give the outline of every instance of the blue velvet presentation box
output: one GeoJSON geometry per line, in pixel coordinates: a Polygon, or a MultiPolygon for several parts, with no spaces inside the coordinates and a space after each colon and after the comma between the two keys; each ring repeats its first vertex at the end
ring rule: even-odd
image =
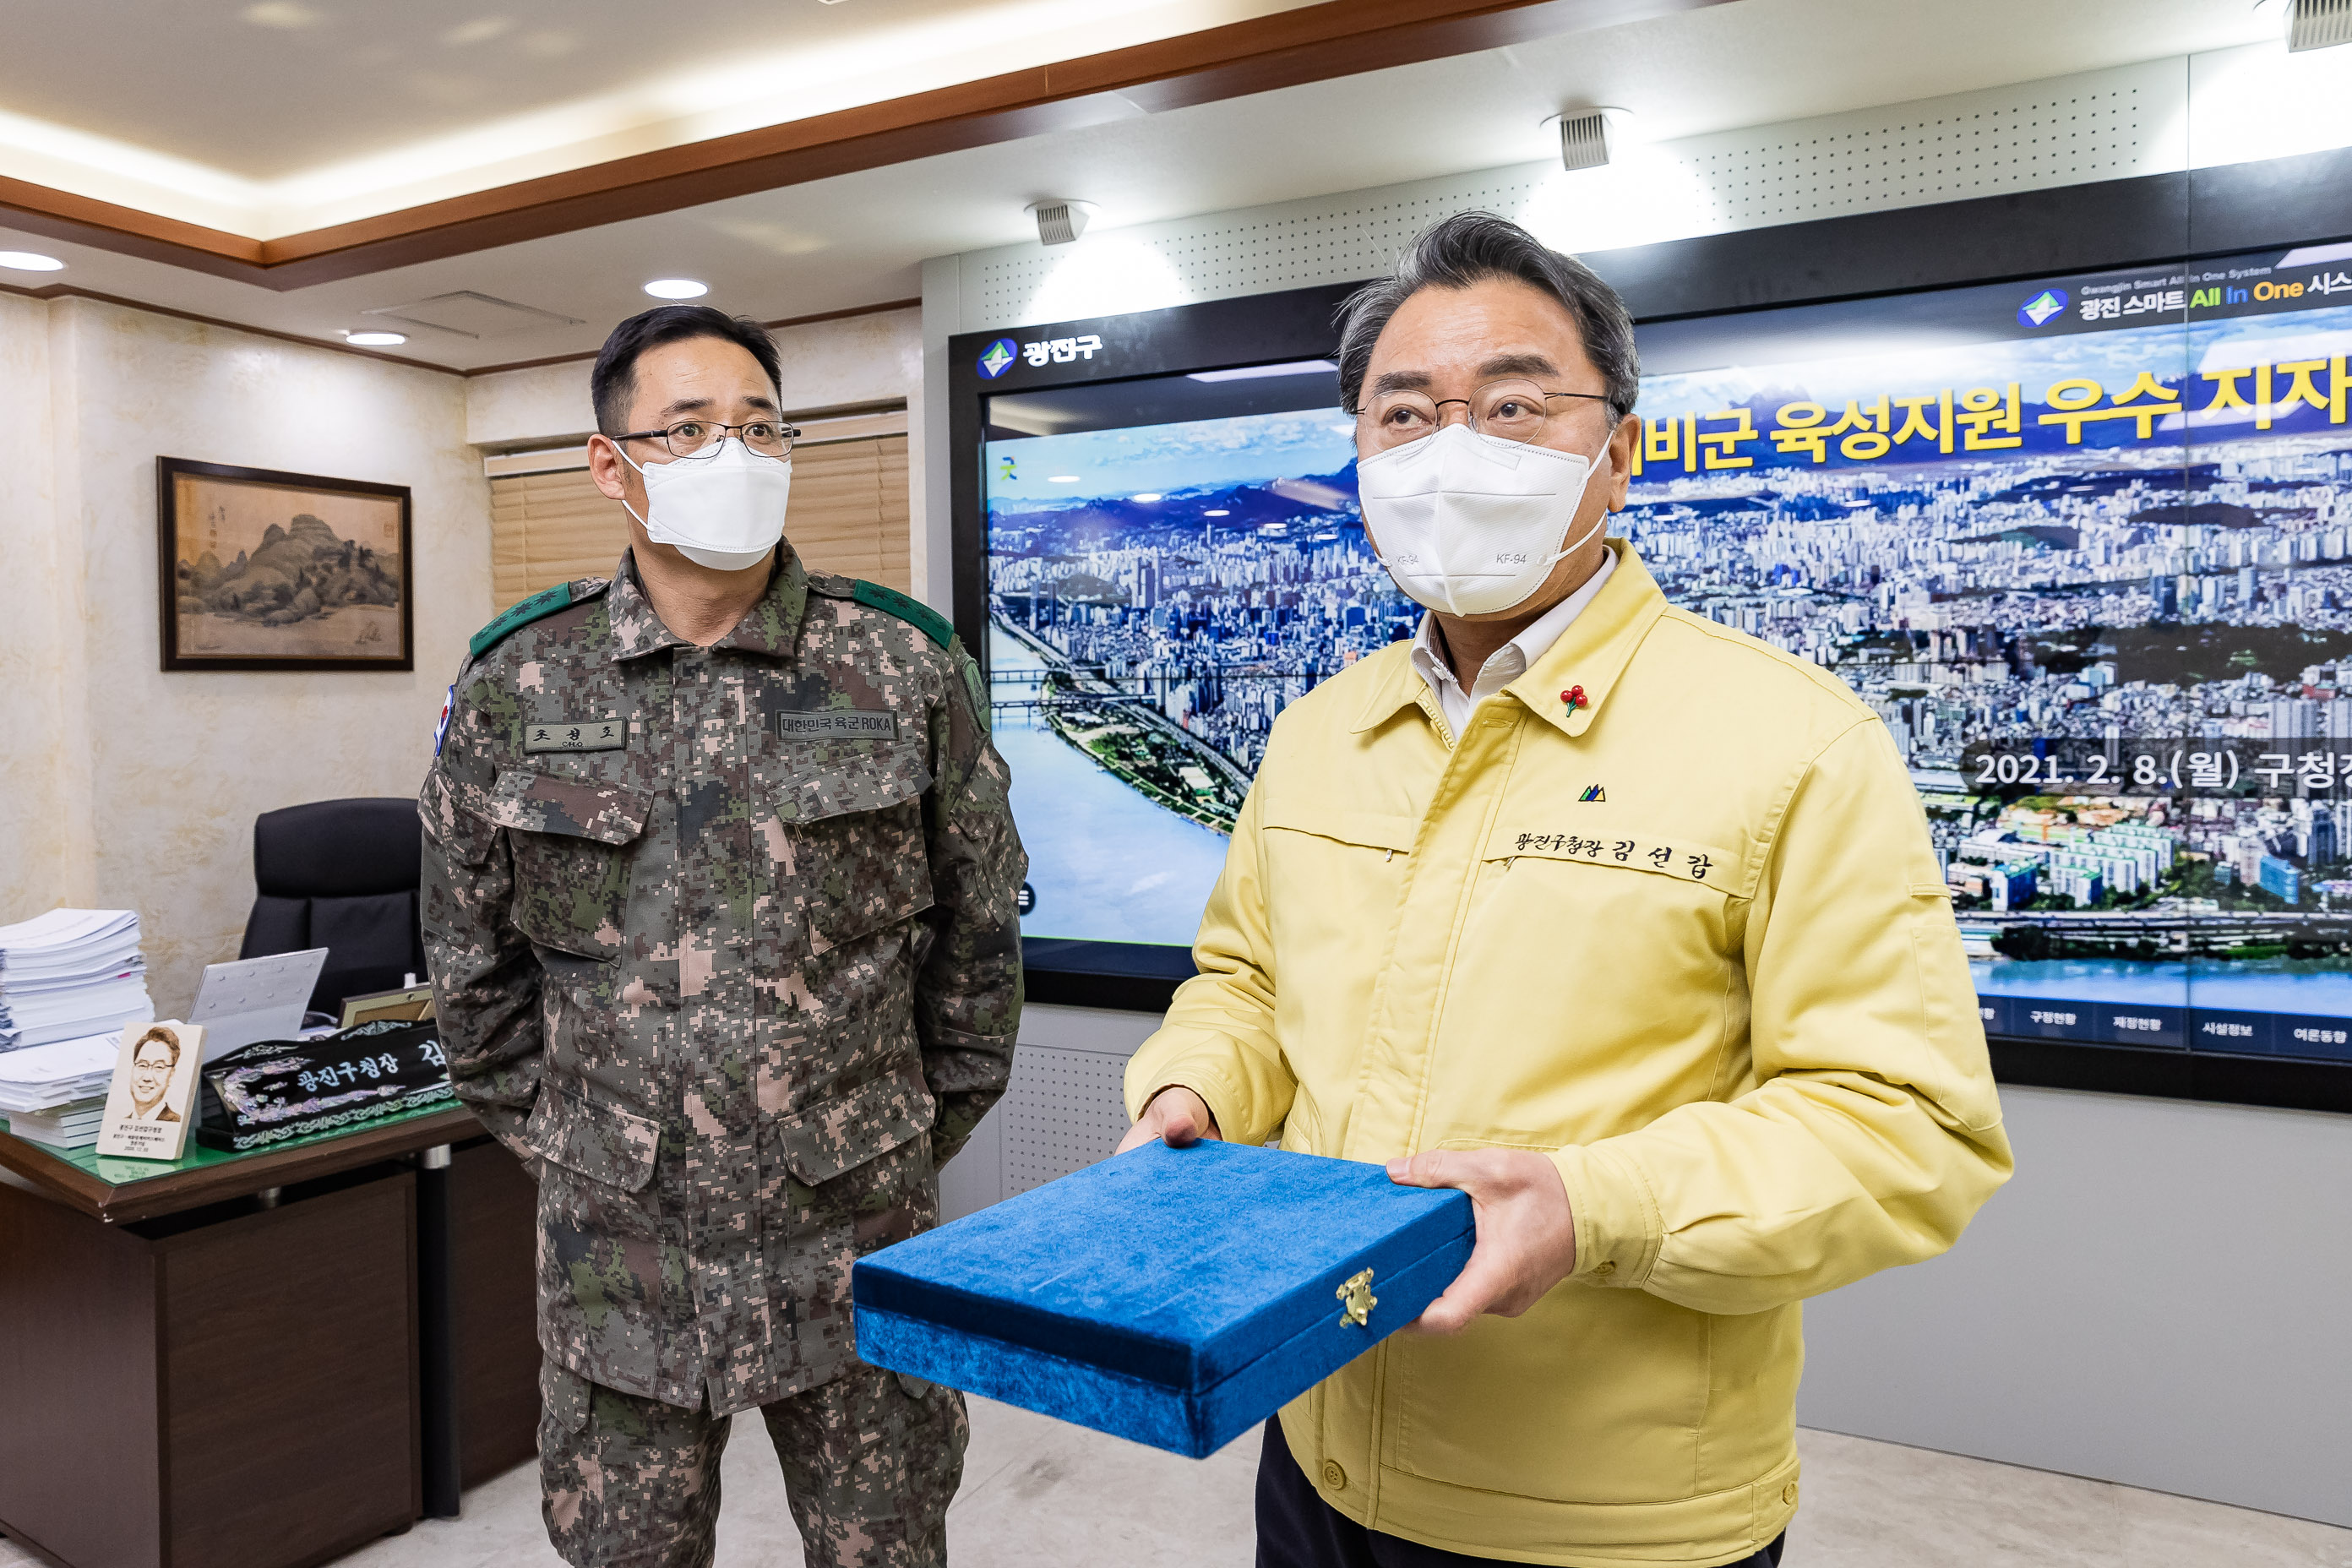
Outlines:
{"type": "Polygon", "coordinates": [[[1179,1151],[1154,1142],[860,1259],[852,1273],[858,1354],[866,1362],[1194,1458],[1208,1456],[1418,1316],[1462,1270],[1475,1240],[1472,1205],[1462,1192],[1398,1187],[1379,1165],[1207,1141],[1179,1151]]]}

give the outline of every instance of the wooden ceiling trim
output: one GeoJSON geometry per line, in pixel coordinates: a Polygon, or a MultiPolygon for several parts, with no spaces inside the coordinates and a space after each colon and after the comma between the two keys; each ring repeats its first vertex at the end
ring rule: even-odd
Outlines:
{"type": "MultiPolygon", "coordinates": [[[[1404,14],[1382,24],[1371,21],[1377,8],[1368,4],[1349,10],[1367,23],[1344,39],[1304,38],[1270,47],[1218,65],[1158,73],[1118,88],[1122,97],[1153,113],[1347,76],[1359,75],[1723,4],[1730,0],[1533,0],[1525,4],[1482,8],[1419,6],[1378,7],[1404,14]]],[[[1055,68],[1058,79],[1072,80],[1068,68],[1055,68]]]]}
{"type": "Polygon", "coordinates": [[[13,228],[245,281],[253,281],[265,258],[260,241],[0,174],[0,214],[13,228]]]}
{"type": "Polygon", "coordinates": [[[961,150],[1155,112],[1732,2],[1728,0],[1327,0],[1268,16],[572,170],[273,240],[258,241],[24,182],[0,178],[0,209],[16,227],[286,291],[961,150]]]}
{"type": "Polygon", "coordinates": [[[454,367],[384,352],[190,311],[68,284],[26,288],[0,283],[0,293],[40,300],[77,298],[306,347],[460,377],[472,374],[454,367]]]}
{"type": "MultiPolygon", "coordinates": [[[[992,112],[964,112],[944,104],[940,118],[888,124],[911,100],[899,100],[657,153],[459,197],[266,244],[267,266],[251,280],[287,290],[435,260],[944,153],[1095,123],[1114,116],[1113,107],[1049,100],[992,112]]],[[[940,98],[974,99],[987,82],[940,89],[940,98]]],[[[1117,105],[1117,117],[1131,116],[1132,107],[1117,105]]]]}

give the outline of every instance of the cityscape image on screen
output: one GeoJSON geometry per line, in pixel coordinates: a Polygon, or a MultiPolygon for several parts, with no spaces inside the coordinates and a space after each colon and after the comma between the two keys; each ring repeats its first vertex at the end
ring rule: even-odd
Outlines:
{"type": "MultiPolygon", "coordinates": [[[[1629,505],[1611,531],[1630,540],[1671,601],[1836,671],[1884,719],[1909,763],[1993,1032],[2100,1044],[2352,1059],[2352,247],[2326,247],[1645,326],[1639,455],[1629,505]]],[[[1050,393],[996,399],[986,451],[992,673],[998,731],[1034,864],[1030,935],[1187,944],[1248,782],[1280,707],[1418,623],[1367,546],[1354,500],[1352,435],[1328,364],[1106,386],[1056,406],[1050,393]]]]}

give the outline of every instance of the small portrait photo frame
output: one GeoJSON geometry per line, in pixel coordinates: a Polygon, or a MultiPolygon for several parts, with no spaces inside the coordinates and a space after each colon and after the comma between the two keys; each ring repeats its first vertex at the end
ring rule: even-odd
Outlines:
{"type": "Polygon", "coordinates": [[[435,998],[429,984],[343,998],[340,1029],[387,1019],[404,1022],[421,1021],[435,1016],[435,998]]]}
{"type": "Polygon", "coordinates": [[[202,1058],[203,1026],[171,1021],[127,1025],[104,1110],[96,1154],[163,1161],[179,1160],[185,1149],[202,1058]]]}
{"type": "Polygon", "coordinates": [[[413,670],[412,494],[407,487],[167,458],[157,458],[162,669],[168,671],[413,670]]]}

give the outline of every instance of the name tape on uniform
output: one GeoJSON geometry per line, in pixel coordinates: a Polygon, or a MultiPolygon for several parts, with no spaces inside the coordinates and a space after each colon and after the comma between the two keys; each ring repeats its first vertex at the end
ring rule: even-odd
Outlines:
{"type": "Polygon", "coordinates": [[[790,741],[812,741],[857,739],[896,739],[898,735],[898,715],[894,710],[782,710],[775,714],[776,729],[780,739],[790,741]]]}
{"type": "Polygon", "coordinates": [[[532,722],[526,728],[523,747],[525,753],[578,752],[626,749],[629,722],[623,717],[610,717],[589,720],[569,719],[532,722]]]}
{"type": "Polygon", "coordinates": [[[1619,833],[1597,837],[1541,831],[1497,831],[1491,839],[1487,858],[1535,857],[1643,868],[1696,882],[1720,886],[1735,878],[1739,868],[1735,858],[1714,847],[1686,841],[1676,847],[1650,837],[1619,833]]]}

